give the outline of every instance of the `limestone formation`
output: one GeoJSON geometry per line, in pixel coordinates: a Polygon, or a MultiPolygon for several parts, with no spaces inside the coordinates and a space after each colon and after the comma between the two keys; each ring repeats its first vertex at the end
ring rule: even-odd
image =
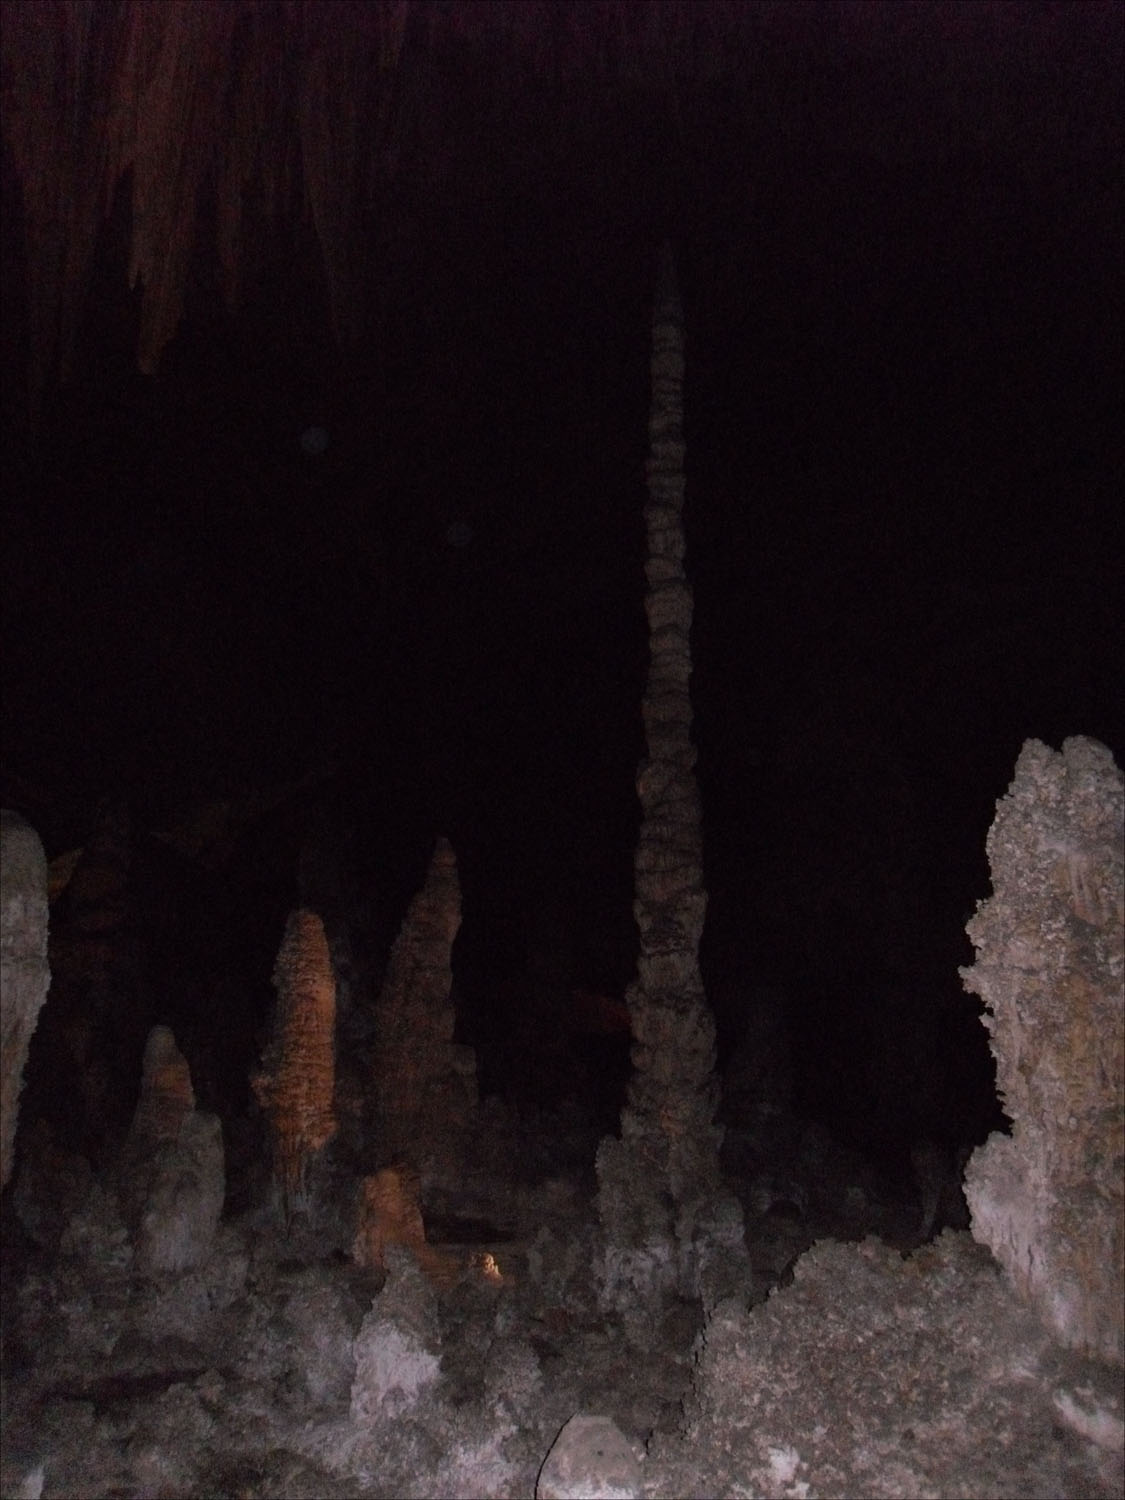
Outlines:
{"type": "Polygon", "coordinates": [[[363,1179],[360,1185],[356,1232],[353,1240],[352,1257],[356,1264],[366,1269],[386,1272],[387,1267],[386,1250],[391,1245],[406,1248],[434,1286],[449,1287],[455,1283],[462,1269],[457,1258],[427,1245],[421,1209],[420,1190],[416,1174],[406,1169],[386,1168],[363,1179]]]}
{"type": "Polygon", "coordinates": [[[159,1024],[150,1031],[143,1055],[140,1091],[129,1133],[118,1164],[119,1198],[125,1221],[133,1231],[137,1231],[154,1179],[156,1161],[162,1147],[174,1147],[179,1140],[185,1122],[195,1109],[195,1097],[188,1064],[168,1027],[159,1024]]]}
{"type": "Polygon", "coordinates": [[[455,1013],[452,995],[452,946],[461,923],[461,897],[455,855],[447,839],[438,839],[424,886],[411,903],[392,950],[375,1020],[376,1155],[380,1165],[409,1164],[426,1178],[450,1173],[477,1102],[475,1059],[472,1049],[454,1044],[455,1013]]]}
{"type": "Polygon", "coordinates": [[[270,1122],[275,1178],[287,1219],[296,1208],[307,1207],[308,1170],[313,1159],[337,1132],[334,1111],[336,988],[328,944],[321,918],[311,911],[299,909],[291,913],[272,977],[279,996],[274,1039],[267,1051],[262,1072],[253,1080],[255,1093],[270,1122]]]}
{"type": "Polygon", "coordinates": [[[605,1500],[634,1500],[644,1494],[644,1479],[639,1461],[620,1428],[608,1417],[580,1413],[570,1419],[558,1435],[540,1471],[535,1493],[536,1500],[580,1500],[595,1495],[605,1500]]]}
{"type": "Polygon", "coordinates": [[[119,1163],[120,1205],[135,1245],[135,1264],[147,1274],[176,1273],[201,1264],[209,1254],[220,1219],[225,1195],[225,1170],[221,1123],[215,1115],[197,1111],[189,1068],[170,1029],[161,1025],[152,1028],[145,1049],[140,1093],[130,1132],[119,1163]]]}
{"type": "Polygon", "coordinates": [[[52,973],[52,1003],[44,1019],[46,1050],[52,1058],[52,1086],[67,1099],[66,1114],[57,1121],[67,1142],[95,1159],[108,1139],[128,1124],[127,1108],[136,1084],[136,1060],[149,1024],[142,995],[135,901],[131,890],[132,838],[129,810],[125,802],[107,797],[98,804],[89,836],[51,912],[50,960],[52,973]]]}
{"type": "Polygon", "coordinates": [[[642,703],[647,753],[636,776],[642,816],[635,866],[634,913],[640,940],[638,972],[626,995],[631,1021],[634,1069],[622,1118],[621,1139],[604,1139],[598,1152],[599,1208],[605,1239],[601,1293],[603,1304],[633,1319],[633,1332],[642,1339],[662,1301],[672,1294],[700,1295],[702,1224],[727,1223],[729,1212],[712,1213],[720,1193],[715,1034],[697,959],[705,912],[700,799],[696,782],[690,692],[692,595],[683,567],[684,444],[682,435],[683,323],[669,246],[661,257],[653,325],[652,394],[648,472],[646,598],[651,658],[642,703]]]}
{"type": "Polygon", "coordinates": [[[137,1269],[149,1274],[177,1273],[202,1264],[210,1253],[223,1208],[225,1193],[224,1154],[220,1119],[211,1113],[194,1111],[186,1117],[178,1139],[159,1148],[135,1239],[137,1269]]]}
{"type": "Polygon", "coordinates": [[[146,1043],[142,1066],[141,1089],[131,1128],[132,1136],[157,1145],[178,1139],[185,1119],[196,1106],[188,1063],[176,1044],[172,1031],[167,1026],[159,1025],[152,1028],[146,1043]]]}
{"type": "Polygon", "coordinates": [[[963,981],[984,1000],[1001,1099],[1012,1122],[1011,1137],[994,1136],[973,1155],[965,1178],[975,1237],[990,1248],[1016,1289],[1065,1345],[1104,1359],[1125,1364],[1125,1038],[1122,995],[1125,900],[1122,847],[1125,782],[1109,751],[1096,741],[1076,736],[1065,741],[1061,754],[1032,739],[1024,744],[1008,794],[1001,799],[987,842],[994,891],[967,925],[977,954],[963,981]]]}
{"type": "Polygon", "coordinates": [[[11,1174],[20,1095],[28,1049],[50,982],[47,952],[48,935],[47,863],[38,834],[16,813],[6,809],[0,812],[0,1188],[6,1185],[11,1174]]]}
{"type": "Polygon", "coordinates": [[[387,1247],[387,1283],[364,1320],[354,1344],[355,1374],[349,1399],[352,1421],[367,1427],[381,1420],[400,1418],[424,1396],[441,1376],[441,1333],[435,1293],[408,1250],[399,1246],[387,1247]]]}

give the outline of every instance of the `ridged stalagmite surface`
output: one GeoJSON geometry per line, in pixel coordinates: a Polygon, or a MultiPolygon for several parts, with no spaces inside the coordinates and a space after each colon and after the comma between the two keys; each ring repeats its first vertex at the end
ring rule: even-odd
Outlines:
{"type": "Polygon", "coordinates": [[[1034,739],[1024,744],[1009,792],[1000,802],[987,842],[994,891],[967,926],[978,958],[963,974],[966,986],[984,1000],[1001,1098],[1013,1124],[1011,1137],[994,1136],[973,1157],[965,1178],[975,1237],[990,1248],[1014,1285],[1066,1346],[1125,1364],[1125,1016],[1123,1012],[1125,782],[1108,749],[1094,740],[1078,737],[1065,740],[1061,755],[1034,739]]]}
{"type": "Polygon", "coordinates": [[[291,912],[272,978],[279,995],[274,1040],[268,1051],[262,1073],[254,1080],[255,1092],[270,1121],[273,1139],[275,1174],[288,1212],[303,1199],[309,1160],[331,1140],[337,1130],[334,1112],[336,989],[329,948],[321,917],[305,909],[291,912]]]}

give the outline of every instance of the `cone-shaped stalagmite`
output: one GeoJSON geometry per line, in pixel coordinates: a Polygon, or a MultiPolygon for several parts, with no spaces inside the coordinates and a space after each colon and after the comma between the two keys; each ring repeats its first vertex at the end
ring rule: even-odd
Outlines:
{"type": "Polygon", "coordinates": [[[210,1252],[226,1195],[221,1123],[217,1116],[196,1110],[189,1067],[170,1029],[160,1024],[150,1031],[144,1054],[140,1095],[122,1158],[119,1199],[135,1245],[137,1267],[150,1274],[175,1273],[203,1263],[210,1252]]]}
{"type": "Polygon", "coordinates": [[[452,995],[452,947],[461,923],[461,896],[455,854],[447,839],[439,838],[423,886],[412,901],[392,950],[375,1019],[376,1153],[380,1166],[408,1163],[427,1181],[456,1172],[464,1134],[477,1102],[475,1057],[471,1049],[454,1044],[455,1010],[452,995]]]}
{"type": "Polygon", "coordinates": [[[337,1132],[333,1106],[335,1067],[334,1037],[336,1012],[335,980],[327,941],[320,917],[304,909],[291,913],[274,970],[274,984],[278,992],[278,1008],[274,1040],[268,1052],[263,1071],[254,1081],[255,1092],[269,1119],[273,1138],[275,1174],[287,1214],[303,1199],[309,1162],[337,1132]]]}

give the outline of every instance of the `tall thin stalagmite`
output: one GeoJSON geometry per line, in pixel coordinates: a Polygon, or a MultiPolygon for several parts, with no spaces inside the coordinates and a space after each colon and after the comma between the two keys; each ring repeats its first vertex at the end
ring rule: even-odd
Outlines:
{"type": "MultiPolygon", "coordinates": [[[[692,594],[684,569],[683,326],[670,246],[661,252],[653,324],[652,403],[648,468],[646,600],[651,655],[642,705],[647,751],[636,776],[642,816],[635,866],[635,916],[641,941],[637,975],[627,994],[633,1037],[633,1072],[618,1139],[605,1139],[598,1152],[599,1208],[605,1239],[602,1272],[602,1303],[634,1318],[634,1331],[641,1335],[655,1307],[670,1293],[696,1295],[700,1290],[700,1224],[712,1225],[720,1198],[714,1025],[705,997],[698,956],[706,906],[702,861],[701,805],[695,775],[690,691],[692,594]]],[[[737,1206],[725,1205],[719,1219],[737,1219],[737,1206]]]]}

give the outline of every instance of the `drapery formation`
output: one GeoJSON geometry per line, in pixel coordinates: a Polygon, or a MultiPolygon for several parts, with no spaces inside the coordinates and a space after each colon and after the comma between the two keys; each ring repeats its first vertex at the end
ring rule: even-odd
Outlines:
{"type": "Polygon", "coordinates": [[[381,191],[404,165],[406,152],[442,150],[433,122],[429,60],[443,45],[518,55],[528,76],[621,71],[628,55],[658,69],[672,56],[694,6],[609,4],[575,8],[522,0],[520,4],[435,5],[419,0],[123,0],[27,0],[6,10],[3,40],[3,131],[23,196],[29,330],[29,386],[33,403],[53,378],[67,378],[99,231],[126,179],[132,212],[128,283],[141,294],[138,367],[153,374],[181,318],[191,257],[202,235],[211,237],[228,303],[235,307],[253,262],[254,237],[267,225],[298,210],[312,223],[337,340],[345,342],[362,318],[365,233],[378,216],[381,191]],[[409,66],[404,51],[409,23],[412,42],[409,66]]]}
{"type": "MultiPolygon", "coordinates": [[[[191,259],[202,249],[213,257],[230,307],[254,278],[261,249],[298,215],[309,225],[337,341],[362,332],[365,306],[380,282],[378,238],[396,212],[391,185],[407,181],[415,197],[440,196],[501,141],[536,179],[569,150],[588,154],[591,117],[603,133],[627,117],[605,112],[608,103],[642,107],[650,132],[690,147],[693,116],[717,88],[753,89],[756,108],[787,137],[799,138],[833,79],[810,72],[800,28],[826,24],[822,12],[719,0],[488,0],[22,0],[5,8],[1,41],[3,139],[22,203],[30,404],[70,369],[100,231],[120,191],[132,210],[127,275],[141,297],[138,366],[153,373],[181,318],[191,259]],[[481,129],[488,114],[508,124],[499,132],[481,129]]],[[[898,79],[905,35],[926,102],[924,135],[917,138],[856,97],[829,129],[849,149],[925,159],[987,139],[1015,157],[1034,156],[1034,144],[1009,138],[1012,82],[1001,15],[971,6],[944,20],[960,42],[981,32],[973,62],[936,27],[910,29],[899,5],[833,11],[840,47],[889,60],[898,79]]],[[[1048,18],[1020,18],[1020,65],[1028,75],[1060,45],[1048,18]]],[[[1059,105],[1058,132],[1073,131],[1068,106],[1059,105]]]]}
{"type": "Polygon", "coordinates": [[[181,318],[190,260],[202,232],[210,231],[229,304],[237,306],[257,228],[302,207],[317,234],[336,335],[341,338],[355,314],[356,289],[350,266],[356,215],[372,188],[393,135],[394,80],[404,35],[409,0],[383,4],[257,0],[169,0],[165,3],[28,0],[5,14],[3,57],[4,135],[23,194],[29,325],[29,385],[33,400],[54,377],[67,378],[99,230],[127,178],[132,212],[128,281],[141,295],[138,365],[153,373],[181,318]]]}

